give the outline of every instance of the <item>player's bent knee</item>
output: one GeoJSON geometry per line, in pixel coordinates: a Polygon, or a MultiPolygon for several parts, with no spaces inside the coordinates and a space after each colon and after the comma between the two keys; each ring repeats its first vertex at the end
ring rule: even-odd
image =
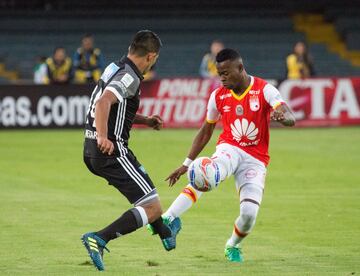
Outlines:
{"type": "Polygon", "coordinates": [[[240,207],[240,215],[243,216],[248,219],[255,219],[257,215],[259,207],[259,206],[250,202],[243,202],[240,207]]]}
{"type": "Polygon", "coordinates": [[[246,201],[245,201],[241,203],[240,208],[240,215],[241,225],[242,223],[241,229],[246,232],[252,231],[251,230],[255,223],[259,207],[260,206],[252,202],[246,201]]]}
{"type": "Polygon", "coordinates": [[[149,223],[151,223],[157,219],[162,215],[162,209],[159,200],[156,200],[143,205],[142,207],[145,209],[146,215],[147,213],[149,223]]]}
{"type": "Polygon", "coordinates": [[[247,213],[249,214],[242,214],[240,215],[243,225],[244,230],[248,231],[252,226],[254,223],[256,219],[256,215],[255,214],[251,214],[247,213]]]}

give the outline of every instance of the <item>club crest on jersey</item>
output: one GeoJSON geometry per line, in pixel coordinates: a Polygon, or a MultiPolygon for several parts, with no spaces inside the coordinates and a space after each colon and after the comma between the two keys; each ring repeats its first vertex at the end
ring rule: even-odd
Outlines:
{"type": "Polygon", "coordinates": [[[242,105],[238,105],[237,104],[236,109],[235,111],[237,116],[239,116],[243,115],[244,112],[243,109],[242,105]]]}
{"type": "Polygon", "coordinates": [[[252,95],[254,96],[250,96],[249,105],[250,103],[250,109],[253,111],[258,111],[260,109],[260,105],[259,98],[257,95],[252,95]]]}

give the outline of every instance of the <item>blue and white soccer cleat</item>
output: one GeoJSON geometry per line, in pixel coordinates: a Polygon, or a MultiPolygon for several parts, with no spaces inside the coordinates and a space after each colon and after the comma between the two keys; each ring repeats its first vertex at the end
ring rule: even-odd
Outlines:
{"type": "Polygon", "coordinates": [[[172,234],[171,237],[164,239],[162,239],[162,241],[164,248],[168,251],[169,251],[176,248],[176,237],[177,235],[181,229],[181,222],[180,218],[176,218],[172,221],[170,223],[170,219],[166,217],[164,217],[163,220],[165,224],[169,226],[170,229],[172,234]]]}
{"type": "Polygon", "coordinates": [[[182,227],[182,225],[181,221],[179,217],[177,217],[172,220],[174,221],[172,221],[168,224],[171,230],[174,232],[175,236],[178,234],[182,227]]]}
{"type": "MultiPolygon", "coordinates": [[[[167,225],[170,229],[172,234],[171,237],[167,238],[161,240],[164,247],[167,251],[169,251],[176,248],[176,237],[179,232],[181,229],[181,222],[180,218],[175,218],[171,223],[169,217],[162,217],[163,221],[163,223],[167,225]]],[[[154,235],[158,234],[154,228],[149,224],[147,226],[148,231],[153,235],[154,235]]]]}
{"type": "Polygon", "coordinates": [[[84,234],[81,239],[83,243],[83,244],[87,250],[90,257],[95,267],[100,271],[106,270],[103,261],[103,250],[105,249],[109,252],[110,252],[106,246],[106,242],[99,237],[94,233],[93,232],[89,232],[89,233],[84,234]]]}

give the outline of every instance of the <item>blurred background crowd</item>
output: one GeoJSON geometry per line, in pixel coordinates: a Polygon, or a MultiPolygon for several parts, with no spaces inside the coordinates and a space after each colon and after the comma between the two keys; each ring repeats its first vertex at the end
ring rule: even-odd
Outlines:
{"type": "Polygon", "coordinates": [[[127,50],[127,46],[133,34],[140,29],[150,29],[158,33],[164,44],[158,63],[145,79],[172,77],[213,77],[217,75],[214,60],[216,53],[224,47],[232,47],[238,49],[244,59],[248,73],[269,79],[302,78],[314,76],[324,77],[333,76],[355,76],[360,74],[360,2],[347,0],[341,1],[330,0],[308,1],[262,0],[256,1],[188,1],[184,0],[166,1],[126,0],[122,1],[108,0],[101,1],[93,0],[81,1],[59,0],[0,0],[0,83],[35,83],[39,84],[80,83],[96,82],[105,66],[114,60],[118,60],[127,50]]]}

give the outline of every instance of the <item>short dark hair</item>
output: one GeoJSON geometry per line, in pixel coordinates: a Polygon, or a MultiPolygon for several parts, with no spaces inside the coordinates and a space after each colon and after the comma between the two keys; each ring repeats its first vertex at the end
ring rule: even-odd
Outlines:
{"type": "Polygon", "coordinates": [[[138,55],[139,56],[144,56],[150,52],[155,53],[159,53],[162,43],[158,35],[155,33],[149,30],[142,30],[138,32],[137,32],[134,37],[129,48],[129,53],[138,55]]]}
{"type": "Polygon", "coordinates": [[[92,33],[87,33],[82,36],[82,40],[88,38],[92,38],[93,40],[94,36],[92,33]]]}
{"type": "Polygon", "coordinates": [[[56,47],[53,51],[53,53],[54,55],[57,51],[62,50],[65,52],[66,52],[66,51],[65,47],[61,46],[56,47]]]}
{"type": "Polygon", "coordinates": [[[238,59],[242,59],[238,51],[228,48],[226,48],[222,50],[216,55],[216,62],[222,62],[227,60],[231,60],[232,61],[238,59]]]}

